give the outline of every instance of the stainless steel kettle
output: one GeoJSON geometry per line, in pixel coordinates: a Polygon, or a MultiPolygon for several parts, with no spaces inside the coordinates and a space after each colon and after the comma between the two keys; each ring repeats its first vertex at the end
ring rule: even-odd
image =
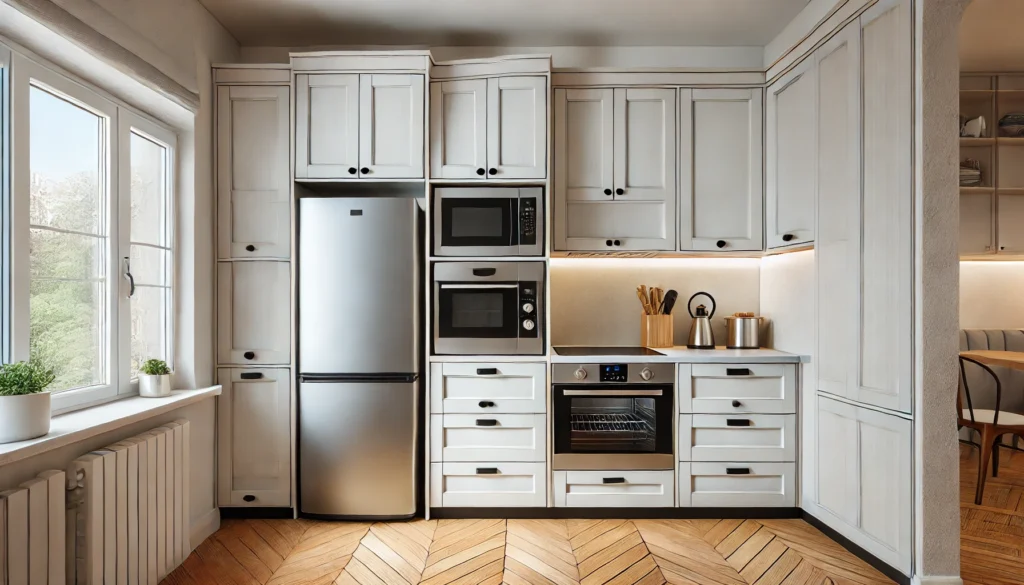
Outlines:
{"type": "Polygon", "coordinates": [[[715,344],[714,337],[710,321],[715,312],[716,306],[714,298],[709,294],[705,292],[697,292],[688,300],[688,310],[692,320],[687,346],[689,349],[715,349],[715,344]],[[711,301],[711,310],[708,314],[706,307],[702,304],[697,307],[695,313],[691,307],[693,299],[702,295],[705,296],[711,301]]]}

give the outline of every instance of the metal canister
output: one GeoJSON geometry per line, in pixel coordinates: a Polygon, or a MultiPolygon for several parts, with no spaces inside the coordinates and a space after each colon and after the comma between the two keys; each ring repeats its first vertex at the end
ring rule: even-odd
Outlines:
{"type": "Polygon", "coordinates": [[[762,319],[761,317],[744,317],[729,316],[725,317],[727,324],[727,349],[757,349],[760,347],[759,342],[759,330],[762,319]]]}

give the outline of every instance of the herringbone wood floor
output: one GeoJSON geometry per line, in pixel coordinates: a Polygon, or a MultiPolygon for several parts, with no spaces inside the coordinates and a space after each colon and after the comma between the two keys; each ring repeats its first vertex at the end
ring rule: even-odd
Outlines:
{"type": "Polygon", "coordinates": [[[551,585],[660,585],[665,583],[695,585],[811,585],[880,584],[892,582],[802,520],[454,520],[378,523],[325,522],[302,520],[226,520],[219,531],[199,546],[178,569],[164,580],[165,585],[448,585],[551,585]]]}
{"type": "Polygon", "coordinates": [[[965,445],[960,446],[961,506],[961,574],[965,585],[1019,585],[1024,583],[1024,453],[1007,449],[1000,449],[999,477],[992,477],[990,467],[981,507],[974,504],[978,459],[978,450],[965,445]]]}

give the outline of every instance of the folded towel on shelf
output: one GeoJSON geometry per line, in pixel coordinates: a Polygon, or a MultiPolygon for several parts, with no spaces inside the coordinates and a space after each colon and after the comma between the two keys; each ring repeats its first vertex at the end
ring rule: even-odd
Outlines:
{"type": "Polygon", "coordinates": [[[959,182],[960,186],[980,186],[982,182],[982,175],[980,162],[974,159],[966,159],[960,163],[959,170],[959,182]]]}

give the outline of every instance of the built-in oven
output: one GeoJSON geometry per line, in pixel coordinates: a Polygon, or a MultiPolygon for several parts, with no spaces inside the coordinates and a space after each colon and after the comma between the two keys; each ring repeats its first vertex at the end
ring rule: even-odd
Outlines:
{"type": "Polygon", "coordinates": [[[438,262],[433,267],[433,339],[434,353],[441,355],[540,355],[544,353],[543,319],[545,266],[543,262],[438,262]]]}
{"type": "Polygon", "coordinates": [[[553,430],[554,434],[552,468],[558,470],[655,470],[674,469],[674,451],[673,426],[675,417],[674,394],[674,364],[663,363],[631,364],[558,364],[552,366],[553,430]]]}
{"type": "Polygon", "coordinates": [[[544,212],[543,189],[539,187],[507,188],[483,187],[447,187],[434,190],[433,255],[439,256],[483,257],[488,256],[543,256],[544,212]]]}

